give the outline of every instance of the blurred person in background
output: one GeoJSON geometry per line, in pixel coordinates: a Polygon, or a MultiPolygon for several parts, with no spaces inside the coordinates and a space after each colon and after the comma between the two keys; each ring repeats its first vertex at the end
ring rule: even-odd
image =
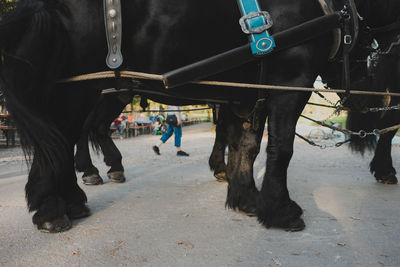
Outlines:
{"type": "Polygon", "coordinates": [[[160,146],[166,142],[174,133],[175,137],[175,144],[174,144],[177,150],[177,156],[188,156],[190,155],[182,150],[181,149],[182,127],[181,107],[175,106],[168,106],[167,111],[166,124],[167,122],[167,130],[162,136],[160,140],[161,142],[157,145],[152,146],[154,152],[158,155],[160,155],[160,146]]]}

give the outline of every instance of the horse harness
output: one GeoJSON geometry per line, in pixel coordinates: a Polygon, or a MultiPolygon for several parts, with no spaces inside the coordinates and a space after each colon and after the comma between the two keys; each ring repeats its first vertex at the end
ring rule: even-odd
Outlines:
{"type": "Polygon", "coordinates": [[[119,68],[123,62],[123,57],[121,52],[122,32],[122,17],[120,0],[103,0],[104,10],[104,16],[106,35],[108,47],[108,54],[106,58],[106,63],[109,68],[114,70],[119,68]]]}
{"type": "MultiPolygon", "coordinates": [[[[221,54],[161,75],[139,73],[138,79],[154,79],[162,81],[167,89],[192,82],[230,69],[248,62],[253,61],[282,50],[296,46],[329,31],[333,31],[335,43],[332,48],[331,59],[340,58],[336,56],[340,50],[338,44],[342,43],[343,63],[343,75],[344,79],[343,86],[349,95],[349,65],[348,54],[353,47],[358,34],[358,14],[353,0],[318,0],[325,11],[325,15],[281,32],[271,35],[268,31],[272,27],[273,22],[268,12],[261,10],[257,0],[237,0],[242,16],[239,23],[243,31],[249,38],[249,44],[231,50],[221,54]],[[342,32],[341,36],[337,34],[342,32]],[[343,9],[339,9],[342,5],[343,9]]],[[[122,28],[121,0],[103,0],[106,35],[108,46],[108,53],[106,59],[107,66],[115,73],[111,77],[107,72],[83,75],[82,79],[115,78],[136,76],[133,72],[119,70],[124,60],[121,52],[122,28]]],[[[260,83],[264,82],[266,73],[260,76],[260,83]]],[[[72,78],[60,82],[76,81],[80,80],[72,78]]],[[[397,29],[397,24],[388,27],[397,29]]],[[[260,60],[262,69],[265,60],[260,60]]],[[[260,93],[260,98],[266,94],[260,93]]]]}

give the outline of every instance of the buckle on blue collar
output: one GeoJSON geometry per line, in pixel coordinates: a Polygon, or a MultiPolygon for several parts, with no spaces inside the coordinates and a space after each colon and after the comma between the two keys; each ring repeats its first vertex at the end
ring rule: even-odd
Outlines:
{"type": "Polygon", "coordinates": [[[252,12],[240,18],[239,23],[241,27],[243,32],[246,34],[259,34],[266,31],[273,26],[273,22],[271,17],[269,13],[266,11],[259,11],[255,12],[252,12]]]}
{"type": "Polygon", "coordinates": [[[249,35],[250,46],[252,54],[255,56],[261,56],[270,53],[276,45],[273,36],[270,35],[268,31],[272,26],[273,22],[269,13],[261,10],[257,0],[237,0],[242,16],[239,21],[241,27],[243,32],[249,35]]]}

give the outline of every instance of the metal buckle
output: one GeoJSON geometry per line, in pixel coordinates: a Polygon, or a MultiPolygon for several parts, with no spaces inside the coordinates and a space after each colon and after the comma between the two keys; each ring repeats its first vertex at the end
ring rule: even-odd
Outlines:
{"type": "Polygon", "coordinates": [[[256,12],[251,12],[248,14],[240,18],[239,23],[241,27],[243,32],[246,34],[258,34],[264,32],[273,26],[273,22],[271,17],[269,13],[266,11],[258,11],[256,12]],[[251,30],[247,24],[247,21],[258,17],[262,17],[266,20],[265,21],[266,24],[252,29],[251,30]]]}
{"type": "Polygon", "coordinates": [[[352,44],[352,36],[350,35],[345,35],[344,38],[344,44],[348,45],[352,44]]]}

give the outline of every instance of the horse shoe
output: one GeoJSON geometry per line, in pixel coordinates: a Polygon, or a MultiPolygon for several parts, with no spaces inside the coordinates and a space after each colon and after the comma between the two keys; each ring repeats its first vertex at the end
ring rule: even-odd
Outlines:
{"type": "Polygon", "coordinates": [[[118,183],[123,183],[127,180],[126,179],[124,175],[124,172],[122,171],[117,171],[113,172],[107,173],[107,175],[111,182],[118,183]]]}

